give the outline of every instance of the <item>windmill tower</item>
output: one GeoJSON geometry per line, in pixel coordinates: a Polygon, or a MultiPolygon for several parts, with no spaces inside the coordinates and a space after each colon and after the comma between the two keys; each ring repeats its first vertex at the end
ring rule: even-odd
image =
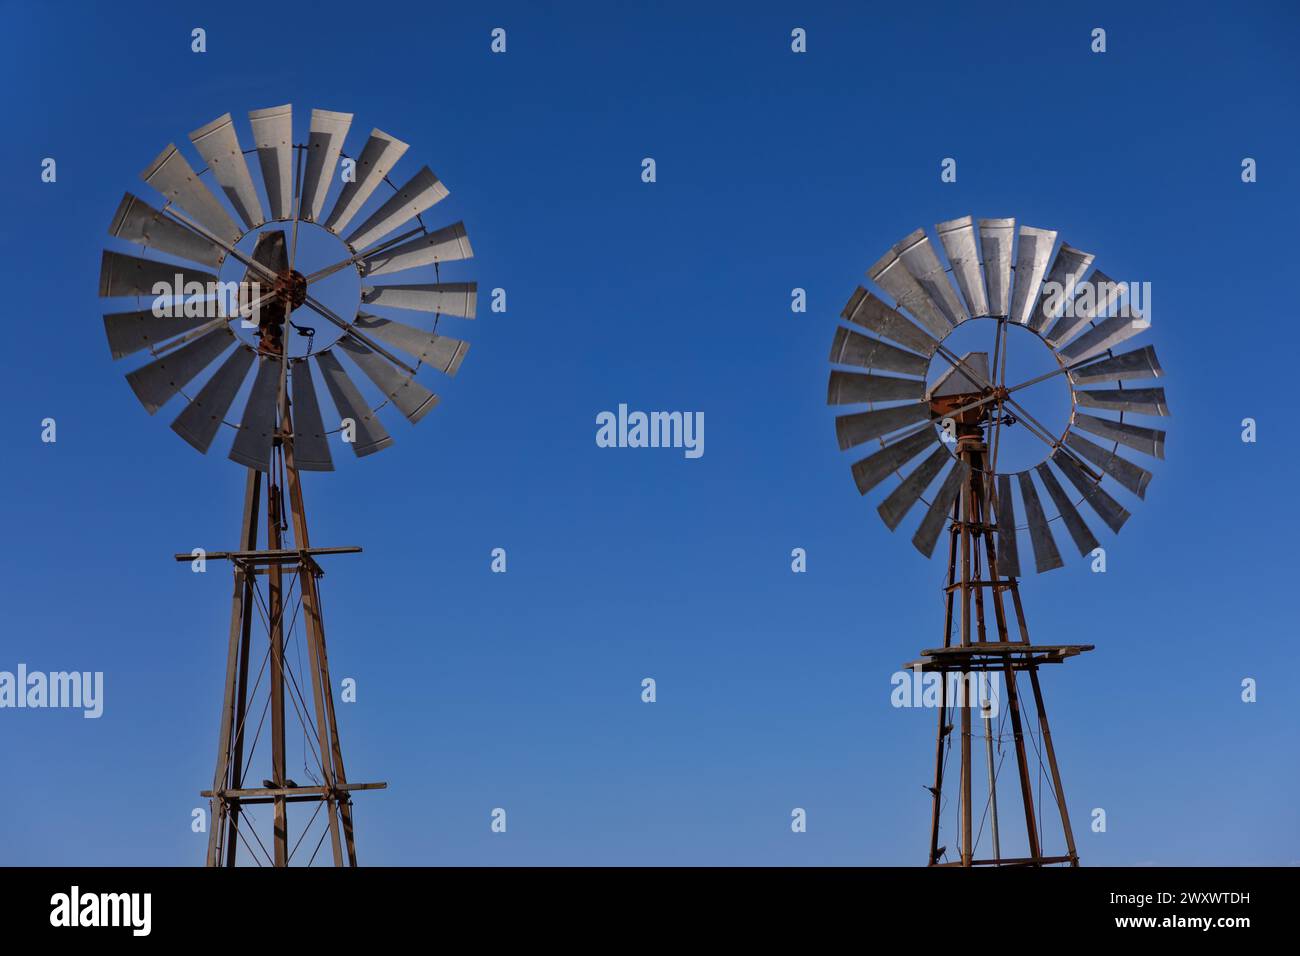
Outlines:
{"type": "Polygon", "coordinates": [[[1118,353],[1114,349],[1149,326],[1133,307],[1128,287],[1091,268],[1093,255],[1056,241],[1056,232],[1020,226],[1013,265],[1014,219],[979,220],[964,217],[935,226],[950,265],[944,266],[923,228],[902,239],[867,272],[884,297],[858,287],[841,315],[851,326],[837,326],[830,357],[829,404],[867,407],[835,419],[839,447],[854,450],[853,478],[864,496],[894,474],[901,480],[876,509],[892,531],[919,501],[926,505],[912,544],[931,557],[946,526],[948,534],[944,640],[905,666],[937,693],[938,724],[927,865],[1078,865],[1079,859],[1040,682],[1039,669],[1094,649],[1092,644],[1034,643],[1021,599],[1018,532],[1027,531],[1037,573],[1064,566],[1050,526],[1058,520],[1083,556],[1100,547],[1078,508],[1084,501],[1113,532],[1119,532],[1130,513],[1101,486],[1105,477],[1142,499],[1152,474],[1117,453],[1121,446],[1163,459],[1165,431],[1131,422],[1132,416],[1166,416],[1164,389],[1128,385],[1164,375],[1151,346],[1118,353]],[[1050,381],[1068,386],[1068,411],[1063,430],[1054,431],[1027,407],[1027,390],[1050,381]],[[1008,386],[1008,350],[1013,333],[1055,361],[1048,370],[1008,386]],[[1012,471],[998,463],[1004,441],[1014,428],[1042,450],[1040,459],[1012,471]],[[1011,789],[1024,814],[1023,838],[999,824],[999,792],[1011,789]],[[991,349],[954,351],[954,340],[979,324],[991,349]],[[943,838],[943,817],[955,788],[955,841],[943,838]],[[1049,519],[1037,486],[1044,488],[1057,513],[1049,519]],[[982,761],[986,784],[978,797],[974,780],[982,761]],[[948,764],[954,747],[958,753],[955,785],[948,764]],[[1027,524],[1017,525],[1016,490],[1027,524]],[[919,465],[902,470],[926,451],[919,465]],[[1027,683],[1033,706],[1022,697],[1027,683]]]}
{"type": "Polygon", "coordinates": [[[113,358],[146,352],[151,360],[125,377],[150,415],[179,395],[183,400],[171,428],[199,452],[206,454],[224,425],[234,431],[228,457],[245,470],[245,497],[237,547],[198,555],[202,561],[229,561],[234,581],[216,765],[210,800],[208,866],[235,866],[241,853],[258,865],[312,864],[328,837],[334,865],[357,865],[351,795],[386,784],[349,782],[345,771],[331,683],[320,582],[324,557],[361,551],[356,547],[316,547],[311,543],[300,473],[333,470],[329,436],[337,434],[359,458],[387,448],[393,441],[376,412],[390,404],[414,424],[439,401],[415,376],[425,365],[454,376],[469,345],[438,330],[444,316],[475,317],[476,284],[441,281],[440,266],[473,255],[462,222],[430,231],[423,215],[449,192],[427,166],[398,186],[388,176],[408,145],[375,128],[355,159],[343,150],[352,115],[313,109],[307,142],[295,142],[290,105],[249,112],[254,148],[243,149],[229,113],[189,134],[204,167],[198,172],[172,143],[145,169],[141,178],[160,195],[156,205],[127,192],[108,229],[119,248],[144,247],[150,258],[108,247],[103,254],[99,296],[133,301],[134,309],[104,315],[113,358]],[[356,273],[352,297],[323,294],[327,279],[356,273]],[[333,343],[294,319],[308,310],[337,331],[333,343]],[[425,314],[417,325],[368,313],[361,306],[425,314]],[[317,397],[312,365],[329,393],[337,414],[327,417],[317,397]],[[368,286],[362,281],[405,273],[419,284],[368,286]],[[289,756],[301,741],[304,784],[290,777],[289,756]],[[309,271],[299,254],[309,245],[329,262],[309,271]],[[256,151],[262,191],[244,156],[256,151]],[[365,395],[347,366],[361,370],[372,397],[365,395]]]}

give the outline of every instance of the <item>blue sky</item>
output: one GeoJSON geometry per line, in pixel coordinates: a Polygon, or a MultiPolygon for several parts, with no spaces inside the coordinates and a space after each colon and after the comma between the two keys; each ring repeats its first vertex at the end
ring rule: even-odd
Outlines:
{"type": "Polygon", "coordinates": [[[333,676],[357,679],[359,702],[338,707],[349,778],[389,781],[388,792],[357,797],[358,850],[364,864],[921,864],[926,850],[934,715],[890,707],[890,674],[942,637],[941,568],[889,533],[854,487],[825,402],[826,357],[837,314],[869,265],[911,229],[968,214],[1054,228],[1112,275],[1150,279],[1156,305],[1150,334],[1168,375],[1168,455],[1122,536],[1104,535],[1106,575],[1078,560],[1023,585],[1032,633],[1043,643],[1095,643],[1097,651],[1043,676],[1081,854],[1086,864],[1287,864],[1298,860],[1293,509],[1294,283],[1296,12],[1289,4],[1014,6],[1001,11],[848,5],[387,4],[373,19],[356,6],[118,4],[6,9],[3,247],[10,327],[0,373],[8,456],[0,477],[6,545],[0,667],[105,672],[105,714],[0,710],[0,863],[197,864],[205,844],[188,823],[212,777],[230,596],[225,571],[193,576],[171,554],[235,543],[243,473],[218,450],[202,458],[139,407],[105,345],[95,284],[110,215],[158,150],[222,113],[246,111],[292,101],[301,137],[311,107],[355,113],[351,153],[374,125],[411,143],[403,175],[428,162],[452,190],[435,221],[465,220],[477,255],[454,275],[484,292],[466,364],[419,427],[387,418],[394,448],[358,462],[337,445],[338,472],[305,478],[314,545],[363,545],[364,555],[334,559],[323,582],[333,676]],[[594,416],[617,407],[705,412],[706,453],[597,448],[594,416]],[[506,288],[508,312],[489,312],[485,291],[506,288]],[[507,29],[508,53],[489,53],[491,28],[507,29]],[[791,808],[808,810],[808,833],[790,833],[791,808]],[[508,574],[488,572],[495,547],[508,549],[508,574]],[[1258,703],[1239,701],[1242,678],[1259,680],[1258,703]],[[508,810],[508,833],[489,832],[492,808],[508,810]],[[190,53],[192,27],[207,29],[208,53],[190,53]],[[808,53],[790,52],[791,28],[807,29],[808,53]],[[958,182],[940,183],[939,162],[958,159],[958,182]],[[807,289],[808,313],[790,312],[791,288],[807,289]],[[1094,26],[1107,29],[1107,53],[1088,52],[1094,26]],[[1241,183],[1242,157],[1257,159],[1259,182],[1241,183]],[[808,573],[790,573],[793,547],[807,549],[808,573]],[[1087,829],[1093,807],[1107,809],[1107,833],[1087,829]],[[44,417],[58,420],[58,443],[39,441],[44,417]],[[45,156],[58,159],[58,182],[39,181],[45,156]],[[1241,442],[1242,418],[1258,420],[1258,442],[1241,442]],[[645,676],[657,679],[658,702],[640,702],[645,676]],[[657,160],[657,183],[640,181],[645,156],[657,160]]]}

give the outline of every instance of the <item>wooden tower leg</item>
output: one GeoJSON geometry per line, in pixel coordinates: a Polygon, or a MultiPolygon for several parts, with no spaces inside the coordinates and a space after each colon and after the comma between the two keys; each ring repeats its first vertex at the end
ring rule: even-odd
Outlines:
{"type": "MultiPolygon", "coordinates": [[[[286,782],[284,643],[283,617],[284,613],[282,570],[278,563],[273,563],[267,568],[270,653],[270,709],[272,736],[272,781],[277,788],[285,788],[286,782]]],[[[274,865],[278,867],[288,866],[287,802],[283,794],[274,797],[274,820],[273,839],[274,865]]],[[[269,487],[268,506],[268,550],[278,550],[282,548],[280,490],[272,482],[269,487]]]]}
{"type": "MultiPolygon", "coordinates": [[[[322,668],[324,633],[314,563],[302,562],[299,567],[299,581],[307,634],[307,641],[316,724],[317,742],[327,794],[325,798],[333,858],[336,866],[342,866],[337,793],[335,789],[339,782],[334,755],[338,750],[335,731],[327,715],[324,698],[333,694],[327,673],[322,668]]],[[[293,444],[290,440],[283,443],[286,478],[295,545],[300,549],[311,548],[300,480],[293,453],[293,444]]],[[[351,865],[355,865],[355,853],[351,857],[351,865]]]]}
{"type": "MultiPolygon", "coordinates": [[[[243,785],[245,730],[247,707],[249,665],[252,629],[255,606],[254,582],[251,575],[245,574],[243,615],[238,682],[236,690],[233,738],[229,779],[231,788],[238,789],[243,785]]],[[[244,544],[245,550],[255,550],[257,545],[257,529],[260,506],[261,473],[251,469],[249,478],[254,489],[247,527],[249,536],[244,544]]],[[[226,862],[227,867],[235,867],[239,836],[240,803],[231,805],[226,862]]]]}
{"type": "MultiPolygon", "coordinates": [[[[937,729],[934,784],[932,790],[932,811],[930,849],[928,865],[939,865],[939,832],[943,779],[945,739],[948,735],[946,681],[941,681],[941,698],[937,729]]],[[[945,601],[946,608],[943,647],[950,647],[954,607],[954,587],[957,565],[956,558],[959,534],[959,505],[954,504],[950,534],[949,563],[945,601]]]]}
{"type": "Polygon", "coordinates": [[[1054,786],[1055,797],[1057,802],[1071,866],[1079,867],[1079,861],[1069,816],[1062,780],[1057,762],[1037,673],[1036,666],[1030,664],[1028,671],[1035,700],[1040,728],[1054,786]]]}
{"type": "MultiPolygon", "coordinates": [[[[253,611],[252,583],[241,564],[234,564],[234,585],[226,677],[213,791],[217,795],[229,787],[238,788],[242,773],[243,728],[248,652],[253,611]]],[[[230,866],[234,864],[238,834],[238,803],[231,803],[215,794],[210,801],[207,866],[219,866],[224,854],[230,866]]],[[[251,468],[248,472],[239,547],[242,551],[255,549],[260,508],[261,474],[251,468]]]]}

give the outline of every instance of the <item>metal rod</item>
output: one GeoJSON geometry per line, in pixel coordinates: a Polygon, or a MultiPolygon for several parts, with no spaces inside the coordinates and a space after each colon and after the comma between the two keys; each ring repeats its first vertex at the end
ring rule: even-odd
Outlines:
{"type": "Polygon", "coordinates": [[[326,307],[315,300],[312,296],[308,295],[304,303],[312,309],[369,349],[376,352],[411,375],[416,375],[416,370],[393,355],[377,343],[357,330],[349,323],[345,322],[326,307]]]}
{"type": "Polygon", "coordinates": [[[209,241],[217,245],[248,267],[274,282],[276,277],[272,271],[262,264],[240,252],[236,247],[225,242],[200,226],[169,203],[164,206],[162,213],[177,223],[209,241]]]}
{"type": "Polygon", "coordinates": [[[417,226],[407,232],[379,243],[350,257],[323,268],[305,277],[308,285],[314,282],[334,274],[363,259],[373,256],[386,249],[418,234],[425,234],[426,230],[417,226]]]}
{"type": "Polygon", "coordinates": [[[985,727],[985,741],[986,759],[988,771],[988,797],[990,805],[991,821],[991,834],[993,846],[993,855],[995,859],[1001,856],[1000,849],[999,828],[997,804],[996,779],[992,739],[992,712],[990,702],[985,700],[983,710],[983,719],[985,727]]]}

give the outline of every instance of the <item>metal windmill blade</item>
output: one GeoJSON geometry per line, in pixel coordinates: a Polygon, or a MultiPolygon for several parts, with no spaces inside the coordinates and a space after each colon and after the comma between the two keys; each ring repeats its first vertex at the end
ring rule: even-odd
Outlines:
{"type": "Polygon", "coordinates": [[[1057,290],[1056,298],[1063,304],[1072,298],[1078,281],[1094,260],[1094,255],[1074,248],[1063,242],[1058,251],[1050,271],[1044,281],[1044,290],[1039,299],[1029,323],[1034,331],[1041,332],[1048,322],[1058,317],[1060,310],[1059,304],[1048,307],[1053,299],[1047,289],[1057,290]]]}
{"type": "Polygon", "coordinates": [[[114,216],[108,232],[111,236],[131,242],[155,251],[201,264],[212,270],[219,269],[227,256],[222,247],[190,229],[165,216],[161,211],[128,192],[114,216]]]}
{"type": "Polygon", "coordinates": [[[1083,363],[1079,365],[1071,366],[1069,375],[1075,384],[1089,384],[1108,381],[1122,381],[1163,377],[1163,372],[1152,346],[1147,346],[1142,348],[1097,361],[1083,363]]]}
{"type": "Polygon", "coordinates": [[[103,315],[110,351],[115,359],[147,353],[145,362],[127,376],[134,393],[151,414],[174,399],[182,402],[171,428],[202,454],[210,450],[224,424],[233,434],[228,457],[242,466],[265,472],[273,466],[275,450],[292,437],[296,469],[333,470],[330,438],[338,434],[361,457],[393,444],[376,411],[390,404],[414,424],[438,404],[438,397],[416,379],[423,366],[454,377],[469,350],[469,343],[436,331],[441,315],[473,319],[477,307],[477,283],[441,280],[435,267],[473,256],[464,224],[426,226],[428,212],[448,195],[447,186],[424,165],[398,187],[388,177],[408,145],[375,129],[354,163],[346,149],[353,114],[313,109],[305,142],[295,141],[292,105],[248,111],[265,204],[230,112],[194,130],[188,137],[203,164],[193,164],[173,143],[141,175],[162,197],[154,201],[127,193],[109,223],[111,239],[131,246],[104,249],[100,282],[102,298],[135,300],[103,315]],[[333,306],[315,301],[312,282],[354,265],[361,274],[408,273],[406,285],[367,285],[353,302],[333,306]],[[338,263],[305,275],[295,262],[297,233],[306,228],[322,230],[338,248],[338,263]],[[361,304],[433,314],[408,324],[360,311],[361,304]],[[342,354],[380,396],[372,403],[338,359],[342,354]],[[321,403],[311,366],[314,362],[333,404],[334,415],[321,403]],[[340,333],[336,343],[314,346],[325,322],[340,333]],[[336,175],[344,181],[328,217],[323,214],[336,175]],[[293,329],[302,337],[298,354],[288,354],[293,329]],[[153,290],[162,282],[174,291],[159,298],[153,290]],[[238,302],[228,299],[231,287],[239,292],[238,302]],[[313,329],[300,324],[308,311],[313,329]],[[372,251],[357,261],[356,249],[372,251]]]}
{"type": "Polygon", "coordinates": [[[969,318],[947,277],[945,268],[934,251],[924,230],[919,228],[902,241],[897,248],[902,263],[950,325],[955,326],[969,318]]]}
{"type": "Polygon", "coordinates": [[[989,314],[995,316],[1005,316],[1009,314],[1010,306],[1011,271],[1011,252],[1015,228],[1015,219],[980,219],[979,223],[980,243],[987,291],[989,314]]]}
{"type": "Polygon", "coordinates": [[[363,275],[370,276],[389,274],[444,262],[456,261],[472,257],[473,253],[463,224],[458,222],[442,229],[394,247],[385,249],[363,259],[361,263],[363,275]]]}
{"type": "Polygon", "coordinates": [[[291,215],[293,188],[293,155],[292,106],[286,105],[250,111],[248,115],[253,131],[264,183],[271,209],[271,218],[278,220],[289,219],[291,215]]]}
{"type": "Polygon", "coordinates": [[[863,288],[859,286],[841,314],[842,318],[868,329],[877,335],[927,357],[933,354],[939,342],[919,329],[898,312],[863,288]]]}
{"type": "Polygon", "coordinates": [[[901,252],[908,247],[909,238],[915,242],[915,232],[894,247],[868,270],[868,276],[889,294],[932,335],[939,339],[944,338],[955,324],[943,314],[903,261],[901,252]]]}
{"type": "Polygon", "coordinates": [[[1022,225],[1020,229],[1010,315],[1011,320],[1023,325],[1029,324],[1031,313],[1038,298],[1039,291],[1056,238],[1056,232],[1022,225]]]}
{"type": "Polygon", "coordinates": [[[940,237],[947,256],[952,265],[953,274],[966,302],[969,317],[979,317],[990,314],[974,227],[973,217],[967,216],[936,225],[936,231],[940,237]]]}
{"type": "Polygon", "coordinates": [[[248,229],[256,229],[266,221],[261,203],[247,166],[230,114],[227,113],[190,134],[191,140],[208,165],[229,200],[248,229]]]}
{"type": "Polygon", "coordinates": [[[398,160],[408,149],[409,145],[375,128],[356,163],[355,178],[345,184],[333,209],[323,224],[328,229],[337,234],[343,230],[385,178],[398,160]]]}
{"type": "Polygon", "coordinates": [[[346,238],[347,243],[356,249],[366,249],[396,229],[430,208],[448,195],[448,189],[426,165],[409,181],[398,189],[394,195],[359,227],[346,238]]]}
{"type": "Polygon", "coordinates": [[[1127,283],[1117,282],[1099,270],[1094,270],[1089,277],[1080,284],[1070,302],[1070,308],[1063,312],[1046,336],[1047,343],[1054,348],[1059,348],[1088,326],[1092,322],[1106,315],[1114,305],[1127,291],[1127,283]]]}
{"type": "Polygon", "coordinates": [[[476,313],[477,282],[400,285],[390,285],[362,288],[362,300],[364,304],[407,310],[435,313],[473,319],[476,313]]]}
{"type": "Polygon", "coordinates": [[[313,109],[311,116],[311,124],[303,182],[301,218],[308,222],[315,222],[319,220],[352,118],[352,114],[313,109]]]}
{"type": "Polygon", "coordinates": [[[945,522],[976,507],[985,511],[976,533],[995,534],[996,572],[1013,579],[1021,573],[1019,530],[1027,531],[1037,573],[1064,566],[1051,524],[1059,521],[1082,556],[1099,546],[1080,507],[1084,502],[1116,533],[1130,514],[1101,484],[1112,482],[1138,498],[1144,498],[1153,473],[1125,456],[1129,450],[1162,460],[1167,432],[1128,420],[1134,415],[1168,416],[1164,389],[1142,383],[1165,375],[1150,345],[1117,354],[1115,348],[1149,327],[1143,317],[1110,314],[1128,287],[1093,269],[1094,255],[1063,243],[1056,249],[1057,231],[1020,226],[1011,218],[978,220],[964,215],[936,226],[947,264],[922,229],[905,236],[867,271],[883,294],[858,286],[843,310],[831,344],[827,400],[830,405],[867,405],[835,417],[837,445],[856,454],[850,468],[860,494],[869,493],[894,473],[899,479],[876,506],[887,527],[894,531],[921,500],[927,507],[913,542],[925,555],[932,552],[945,522]],[[944,342],[955,329],[975,322],[1013,323],[1028,329],[1055,357],[1058,369],[1013,389],[996,377],[1006,371],[982,351],[957,356],[944,342]],[[994,420],[1019,423],[1045,443],[1043,460],[1014,472],[1000,472],[985,433],[994,420]],[[1047,430],[1018,406],[1015,392],[1048,377],[1065,382],[1071,394],[1063,430],[1047,430]],[[956,421],[959,440],[938,445],[937,423],[956,421]],[[880,446],[863,458],[863,447],[880,446]]]}
{"type": "Polygon", "coordinates": [[[141,174],[141,179],[165,196],[169,204],[186,214],[187,218],[205,230],[219,241],[233,246],[242,237],[242,233],[230,215],[202,181],[174,144],[169,144],[141,174]]]}

